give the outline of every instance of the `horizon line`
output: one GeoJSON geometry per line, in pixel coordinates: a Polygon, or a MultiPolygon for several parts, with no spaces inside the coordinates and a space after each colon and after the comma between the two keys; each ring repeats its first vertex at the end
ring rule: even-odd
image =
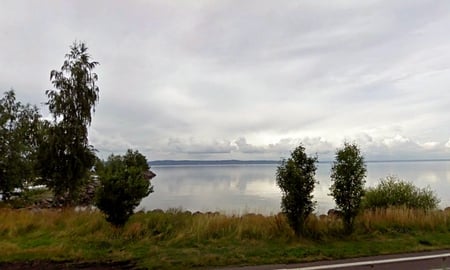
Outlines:
{"type": "MultiPolygon", "coordinates": [[[[243,160],[237,159],[217,159],[213,160],[191,159],[164,159],[162,160],[154,160],[147,162],[150,164],[161,164],[165,163],[167,164],[172,163],[176,163],[180,164],[185,163],[189,163],[191,164],[196,163],[200,164],[213,163],[217,164],[224,163],[230,163],[228,164],[237,163],[251,163],[256,164],[260,163],[273,164],[281,163],[283,160],[261,159],[243,160]]],[[[441,162],[450,161],[450,158],[438,158],[434,159],[382,159],[368,160],[364,162],[369,163],[380,163],[387,162],[385,163],[394,162],[441,162]]],[[[318,163],[333,163],[333,160],[318,160],[318,163]]]]}

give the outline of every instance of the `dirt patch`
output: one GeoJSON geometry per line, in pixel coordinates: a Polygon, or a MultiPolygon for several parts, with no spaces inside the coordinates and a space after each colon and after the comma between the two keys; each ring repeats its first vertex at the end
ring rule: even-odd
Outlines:
{"type": "Polygon", "coordinates": [[[135,263],[130,261],[116,262],[105,262],[101,263],[85,262],[64,262],[42,261],[31,261],[29,262],[14,262],[0,263],[0,269],[5,270],[41,270],[61,270],[59,269],[68,270],[125,270],[123,269],[132,270],[138,270],[136,269],[144,270],[141,268],[137,268],[135,263]]]}

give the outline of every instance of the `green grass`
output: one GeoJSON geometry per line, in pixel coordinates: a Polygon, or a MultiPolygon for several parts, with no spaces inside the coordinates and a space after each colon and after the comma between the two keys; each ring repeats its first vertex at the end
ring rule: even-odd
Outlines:
{"type": "Polygon", "coordinates": [[[311,217],[307,223],[305,237],[296,237],[288,225],[283,215],[266,216],[251,214],[239,216],[229,216],[218,214],[193,214],[177,210],[162,212],[136,213],[124,228],[115,228],[108,224],[100,212],[76,212],[70,208],[62,211],[52,210],[31,211],[2,208],[0,214],[0,262],[40,260],[86,262],[111,261],[135,261],[139,267],[151,269],[177,269],[214,267],[234,265],[249,265],[303,262],[405,252],[450,248],[450,214],[442,211],[428,212],[403,209],[391,209],[366,212],[357,219],[355,232],[349,236],[342,236],[342,221],[325,217],[311,217]]]}

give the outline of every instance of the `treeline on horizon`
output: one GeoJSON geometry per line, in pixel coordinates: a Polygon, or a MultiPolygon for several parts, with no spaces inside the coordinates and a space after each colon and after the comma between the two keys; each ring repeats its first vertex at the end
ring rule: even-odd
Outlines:
{"type": "Polygon", "coordinates": [[[238,165],[265,164],[280,164],[281,162],[282,161],[270,160],[154,160],[156,161],[151,161],[150,160],[149,165],[153,166],[170,165],[238,165]]]}
{"type": "MultiPolygon", "coordinates": [[[[151,166],[172,166],[183,165],[257,165],[274,164],[278,165],[282,163],[282,160],[240,160],[232,159],[230,160],[155,160],[147,162],[151,166]]],[[[369,163],[385,163],[408,162],[441,162],[450,161],[450,159],[396,159],[394,160],[390,159],[388,160],[368,160],[364,162],[369,163]]],[[[329,160],[319,160],[318,163],[327,163],[331,164],[333,161],[329,160]]]]}

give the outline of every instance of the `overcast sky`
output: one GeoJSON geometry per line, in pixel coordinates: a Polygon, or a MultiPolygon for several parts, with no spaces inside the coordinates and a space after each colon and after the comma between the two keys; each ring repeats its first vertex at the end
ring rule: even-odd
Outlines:
{"type": "Polygon", "coordinates": [[[303,143],[309,153],[317,153],[320,160],[330,160],[345,140],[358,143],[367,159],[427,159],[450,158],[450,1],[260,1],[110,1],[36,1],[1,0],[0,5],[0,89],[3,93],[13,87],[19,100],[38,105],[47,117],[45,90],[52,88],[49,78],[51,69],[59,69],[74,39],[85,42],[93,59],[101,63],[95,70],[99,77],[100,97],[90,130],[89,140],[104,158],[112,153],[121,154],[128,148],[139,149],[149,160],[164,159],[279,159],[287,156],[299,143],[303,143]]]}

